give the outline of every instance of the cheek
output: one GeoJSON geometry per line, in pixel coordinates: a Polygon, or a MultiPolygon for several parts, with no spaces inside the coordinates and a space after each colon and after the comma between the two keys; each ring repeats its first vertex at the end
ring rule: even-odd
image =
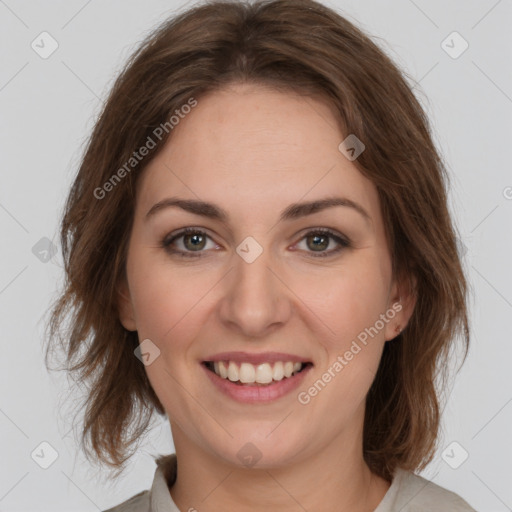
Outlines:
{"type": "Polygon", "coordinates": [[[326,352],[326,359],[322,362],[322,366],[302,390],[309,396],[313,404],[311,410],[316,409],[318,417],[322,417],[326,428],[335,430],[354,416],[362,405],[377,373],[385,342],[383,326],[380,315],[385,312],[387,293],[387,283],[379,271],[356,274],[347,274],[330,283],[334,292],[328,293],[328,299],[323,304],[319,302],[317,310],[330,329],[328,335],[322,339],[326,352]],[[327,410],[332,411],[328,414],[323,414],[327,410]]]}
{"type": "Polygon", "coordinates": [[[134,304],[138,329],[140,337],[153,338],[161,343],[172,337],[176,340],[176,334],[183,325],[187,325],[193,315],[188,316],[194,309],[200,297],[191,290],[181,286],[179,280],[173,279],[171,283],[164,274],[156,271],[144,278],[134,280],[139,283],[134,286],[134,304]]]}
{"type": "Polygon", "coordinates": [[[320,280],[308,281],[309,286],[303,286],[300,292],[304,298],[308,296],[307,303],[328,328],[329,338],[331,345],[338,348],[342,348],[360,333],[374,325],[381,314],[385,312],[389,287],[389,276],[385,274],[385,269],[372,254],[368,253],[364,255],[359,255],[345,265],[330,273],[320,280]]]}
{"type": "Polygon", "coordinates": [[[178,296],[175,290],[166,286],[164,280],[156,278],[154,274],[140,275],[135,274],[133,281],[133,298],[139,336],[161,339],[165,331],[171,328],[175,321],[174,314],[178,313],[179,309],[179,303],[178,296]]]}
{"type": "Polygon", "coordinates": [[[134,257],[131,275],[131,289],[138,331],[139,341],[149,339],[158,347],[159,355],[152,364],[144,367],[153,388],[162,402],[168,410],[179,411],[187,407],[178,383],[186,381],[187,375],[196,363],[190,352],[193,347],[192,341],[197,337],[202,325],[201,316],[205,314],[204,310],[205,302],[200,301],[206,290],[192,284],[200,282],[199,274],[196,280],[185,278],[181,272],[170,272],[170,266],[152,262],[146,265],[134,257]]]}
{"type": "Polygon", "coordinates": [[[165,359],[171,362],[177,360],[171,356],[179,351],[185,351],[201,330],[208,312],[205,308],[211,307],[209,290],[213,289],[219,277],[203,270],[200,266],[184,269],[153,256],[142,250],[138,254],[134,252],[132,258],[128,263],[130,286],[139,336],[140,340],[148,338],[156,343],[165,359]]]}
{"type": "Polygon", "coordinates": [[[165,333],[177,322],[180,311],[180,300],[179,285],[170,282],[169,270],[164,268],[162,264],[156,262],[149,249],[141,245],[134,244],[130,249],[127,264],[127,274],[135,317],[140,341],[147,338],[154,340],[160,346],[158,341],[162,339],[165,333]]]}
{"type": "Polygon", "coordinates": [[[329,311],[331,326],[337,334],[329,348],[329,360],[327,368],[336,375],[325,399],[335,401],[342,395],[347,407],[342,414],[355,409],[364,399],[373,381],[379,365],[385,340],[381,316],[385,311],[389,286],[389,274],[377,255],[368,251],[357,263],[350,267],[350,271],[341,276],[331,297],[329,311]]]}

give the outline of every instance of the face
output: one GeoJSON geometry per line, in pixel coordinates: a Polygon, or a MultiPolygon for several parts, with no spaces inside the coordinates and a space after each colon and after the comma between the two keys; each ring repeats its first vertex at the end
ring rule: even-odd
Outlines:
{"type": "Polygon", "coordinates": [[[235,85],[197,100],[199,104],[173,129],[172,138],[145,170],[138,183],[136,209],[127,258],[127,281],[121,287],[120,318],[126,329],[137,330],[140,342],[147,339],[158,355],[145,368],[153,388],[165,408],[174,429],[196,447],[239,466],[245,452],[257,451],[261,466],[285,464],[332,445],[361,439],[365,398],[377,370],[385,341],[395,337],[397,325],[405,326],[411,310],[404,306],[405,291],[392,279],[391,264],[376,187],[337,149],[344,137],[327,103],[254,86],[235,85]],[[327,199],[340,199],[337,205],[315,208],[295,206],[327,199]],[[193,208],[170,204],[176,200],[211,203],[193,208]],[[214,373],[228,371],[228,379],[214,373]],[[298,363],[289,377],[291,363],[298,363]],[[402,306],[395,305],[401,294],[402,306]]]}

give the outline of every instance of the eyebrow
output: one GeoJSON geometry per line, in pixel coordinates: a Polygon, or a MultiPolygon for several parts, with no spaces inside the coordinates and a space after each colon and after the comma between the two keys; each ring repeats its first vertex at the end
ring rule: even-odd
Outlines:
{"type": "MultiPolygon", "coordinates": [[[[329,197],[327,198],[306,202],[292,204],[282,211],[280,215],[280,221],[289,221],[304,217],[324,210],[328,208],[343,206],[351,208],[359,213],[367,222],[372,223],[371,217],[363,207],[357,203],[347,198],[337,197],[329,197]]],[[[146,220],[154,215],[158,212],[171,207],[176,207],[193,214],[216,220],[224,224],[228,224],[229,214],[223,209],[217,205],[199,200],[172,198],[173,197],[161,200],[150,208],[146,215],[146,220]]]]}

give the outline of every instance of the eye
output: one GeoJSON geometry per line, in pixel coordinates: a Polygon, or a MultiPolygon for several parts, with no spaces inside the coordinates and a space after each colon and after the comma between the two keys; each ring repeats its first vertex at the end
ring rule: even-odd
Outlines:
{"type": "Polygon", "coordinates": [[[172,254],[175,254],[181,257],[200,257],[206,245],[206,241],[211,238],[203,231],[196,228],[186,228],[171,236],[164,238],[161,245],[166,251],[172,254]],[[182,238],[182,248],[176,249],[173,245],[182,238]]]}
{"type": "Polygon", "coordinates": [[[326,228],[319,228],[310,231],[301,239],[301,243],[304,239],[306,246],[306,252],[310,252],[313,257],[328,257],[340,252],[340,251],[351,246],[351,244],[349,240],[326,228]],[[329,251],[325,251],[330,245],[330,241],[334,241],[337,247],[329,251]]]}
{"type": "MultiPolygon", "coordinates": [[[[203,230],[196,228],[186,228],[176,233],[168,236],[162,240],[161,244],[164,249],[171,254],[181,257],[197,258],[202,257],[207,245],[208,239],[212,240],[203,230]],[[181,240],[181,247],[174,247],[178,245],[181,240]]],[[[337,253],[352,245],[349,240],[326,228],[318,228],[309,232],[300,240],[306,243],[306,252],[310,252],[313,257],[327,257],[337,253]],[[338,246],[329,251],[325,251],[331,244],[331,240],[338,246]]]]}

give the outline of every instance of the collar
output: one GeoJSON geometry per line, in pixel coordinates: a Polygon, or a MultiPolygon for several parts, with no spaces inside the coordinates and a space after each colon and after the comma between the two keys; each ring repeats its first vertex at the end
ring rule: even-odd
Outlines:
{"type": "Polygon", "coordinates": [[[177,459],[175,453],[170,455],[160,456],[154,460],[157,465],[150,493],[150,512],[180,512],[173,500],[171,495],[169,489],[175,482],[177,474],[177,459]]]}
{"type": "MultiPolygon", "coordinates": [[[[155,459],[157,465],[150,493],[150,508],[149,512],[180,512],[171,495],[169,489],[175,482],[177,474],[177,458],[175,453],[172,454],[160,456],[155,459]]],[[[393,510],[393,506],[397,500],[400,487],[402,482],[409,472],[397,468],[391,485],[384,498],[378,506],[375,512],[386,512],[389,510],[393,510]]]]}

